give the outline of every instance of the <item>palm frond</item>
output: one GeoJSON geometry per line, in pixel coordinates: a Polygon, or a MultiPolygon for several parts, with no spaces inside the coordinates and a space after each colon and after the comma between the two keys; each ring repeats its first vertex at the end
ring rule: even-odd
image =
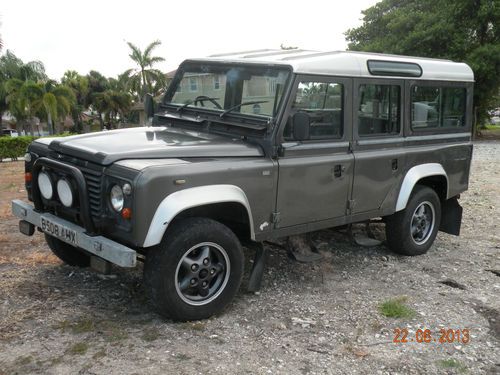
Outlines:
{"type": "Polygon", "coordinates": [[[164,58],[159,56],[154,56],[156,57],[152,57],[148,60],[149,66],[151,66],[157,63],[165,61],[165,59],[164,58]]]}
{"type": "Polygon", "coordinates": [[[162,44],[160,40],[156,40],[154,41],[148,45],[144,51],[143,55],[144,57],[149,59],[150,57],[151,52],[157,47],[162,44]]]}

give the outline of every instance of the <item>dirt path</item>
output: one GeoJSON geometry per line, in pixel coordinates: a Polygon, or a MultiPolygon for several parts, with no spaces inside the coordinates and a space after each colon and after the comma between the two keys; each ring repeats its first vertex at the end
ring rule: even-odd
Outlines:
{"type": "MultiPolygon", "coordinates": [[[[132,272],[114,268],[112,276],[103,276],[90,271],[64,266],[49,252],[40,233],[29,239],[17,232],[17,221],[10,214],[10,199],[24,197],[22,162],[0,163],[0,374],[69,374],[192,374],[196,373],[317,374],[417,374],[444,373],[497,374],[500,370],[500,142],[484,142],[475,145],[470,190],[460,199],[464,209],[464,223],[461,238],[440,233],[434,247],[424,256],[410,258],[393,255],[385,246],[365,248],[352,244],[343,231],[322,231],[315,234],[315,241],[326,258],[320,265],[295,264],[279,249],[272,253],[261,292],[257,295],[240,291],[235,301],[222,315],[205,321],[181,324],[164,321],[151,311],[144,296],[140,268],[132,272]],[[408,329],[408,339],[415,338],[416,330],[428,328],[438,340],[440,329],[470,329],[470,343],[393,343],[394,329],[408,329]],[[382,315],[378,306],[389,299],[403,296],[415,315],[405,318],[389,318],[382,315]]],[[[383,228],[375,225],[375,232],[383,239],[383,228]]]]}

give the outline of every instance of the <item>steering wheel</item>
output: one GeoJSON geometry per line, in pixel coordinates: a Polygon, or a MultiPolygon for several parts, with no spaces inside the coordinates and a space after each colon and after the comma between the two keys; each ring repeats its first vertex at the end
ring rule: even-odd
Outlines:
{"type": "Polygon", "coordinates": [[[193,102],[194,106],[195,104],[196,106],[199,101],[202,107],[203,106],[204,108],[204,101],[209,101],[215,105],[217,109],[222,109],[222,106],[215,100],[219,98],[215,98],[209,97],[205,95],[200,95],[196,97],[193,102]]]}

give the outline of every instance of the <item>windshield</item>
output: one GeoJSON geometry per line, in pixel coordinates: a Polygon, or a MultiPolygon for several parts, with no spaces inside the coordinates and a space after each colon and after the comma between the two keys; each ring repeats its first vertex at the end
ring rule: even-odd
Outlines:
{"type": "Polygon", "coordinates": [[[217,111],[221,118],[226,114],[235,113],[268,118],[276,115],[281,103],[285,86],[291,73],[285,68],[272,68],[260,66],[249,66],[222,64],[194,64],[190,63],[182,66],[178,75],[172,83],[173,87],[169,90],[163,103],[178,105],[180,110],[191,108],[202,108],[217,111]]]}

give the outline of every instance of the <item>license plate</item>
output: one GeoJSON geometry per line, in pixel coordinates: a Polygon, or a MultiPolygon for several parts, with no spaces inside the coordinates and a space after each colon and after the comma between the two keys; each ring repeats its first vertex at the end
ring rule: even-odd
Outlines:
{"type": "Polygon", "coordinates": [[[44,217],[41,217],[41,229],[46,233],[53,236],[58,238],[65,242],[69,243],[77,247],[76,231],[68,228],[63,225],[55,223],[52,221],[44,217]]]}

